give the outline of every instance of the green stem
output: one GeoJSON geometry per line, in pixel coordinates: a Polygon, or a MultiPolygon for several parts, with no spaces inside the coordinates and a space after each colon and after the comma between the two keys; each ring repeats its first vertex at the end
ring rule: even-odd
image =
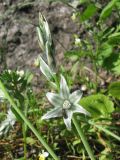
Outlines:
{"type": "Polygon", "coordinates": [[[59,93],[60,86],[59,88],[59,81],[57,75],[55,75],[54,78],[55,83],[57,86],[57,88],[56,88],[59,93]]]}
{"type": "Polygon", "coordinates": [[[11,105],[18,114],[23,120],[25,123],[31,130],[38,139],[46,149],[51,155],[52,156],[54,160],[59,160],[59,159],[54,152],[45,141],[41,135],[40,134],[31,123],[24,115],[21,111],[17,106],[12,98],[12,96],[11,98],[4,86],[2,82],[1,81],[0,79],[0,87],[5,95],[6,99],[7,98],[11,105]]]}
{"type": "Polygon", "coordinates": [[[82,141],[89,156],[91,160],[95,160],[93,153],[86,138],[84,134],[80,125],[79,123],[78,125],[78,123],[74,115],[73,114],[72,120],[80,137],[82,141]]]}
{"type": "Polygon", "coordinates": [[[98,71],[95,58],[94,59],[94,54],[92,57],[93,64],[93,68],[95,73],[95,90],[97,94],[98,84],[98,71]]]}
{"type": "Polygon", "coordinates": [[[26,139],[26,124],[24,123],[23,122],[22,127],[23,138],[24,142],[23,140],[24,144],[24,158],[27,159],[27,152],[26,139]]]}
{"type": "MultiPolygon", "coordinates": [[[[24,158],[27,159],[27,144],[26,140],[27,132],[27,126],[25,122],[23,123],[22,124],[22,130],[23,134],[24,146],[24,158]]],[[[24,106],[25,110],[24,108],[24,114],[27,119],[28,107],[28,102],[29,104],[28,100],[27,93],[26,95],[25,98],[26,96],[25,101],[25,108],[24,106]]]]}
{"type": "Polygon", "coordinates": [[[120,137],[113,133],[107,129],[103,128],[103,126],[98,125],[93,122],[89,121],[89,125],[90,124],[94,126],[100,130],[104,132],[114,138],[120,141],[120,137]]]}

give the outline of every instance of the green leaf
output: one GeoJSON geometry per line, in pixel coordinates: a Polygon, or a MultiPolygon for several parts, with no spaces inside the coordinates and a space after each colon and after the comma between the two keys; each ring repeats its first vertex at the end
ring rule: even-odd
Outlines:
{"type": "Polygon", "coordinates": [[[105,56],[106,57],[108,57],[112,52],[112,48],[113,50],[112,46],[107,43],[103,43],[101,47],[101,54],[105,56]]]}
{"type": "MultiPolygon", "coordinates": [[[[108,151],[106,147],[101,153],[99,158],[99,160],[113,160],[114,159],[113,154],[108,151]]],[[[107,142],[106,142],[107,143],[107,142]]],[[[108,145],[108,144],[107,145],[108,145]]]]}
{"type": "Polygon", "coordinates": [[[115,5],[117,1],[118,0],[112,0],[106,5],[108,6],[104,6],[106,7],[102,10],[100,17],[100,20],[104,20],[111,14],[112,10],[115,5]]]}
{"type": "Polygon", "coordinates": [[[98,58],[97,60],[99,65],[103,65],[105,59],[111,55],[113,49],[112,46],[107,43],[103,43],[99,51],[99,52],[97,59],[98,58]]]}
{"type": "Polygon", "coordinates": [[[86,56],[90,56],[91,55],[91,51],[86,50],[88,51],[82,50],[71,50],[66,52],[65,53],[65,57],[68,58],[69,58],[73,61],[81,58],[86,56]]]}
{"type": "Polygon", "coordinates": [[[18,121],[21,123],[23,123],[23,121],[21,117],[19,115],[15,110],[15,109],[11,107],[11,109],[17,120],[18,121]]]}
{"type": "Polygon", "coordinates": [[[116,75],[120,75],[120,54],[116,62],[114,62],[114,68],[113,66],[112,70],[116,75]]]}
{"type": "Polygon", "coordinates": [[[114,72],[114,74],[119,75],[120,75],[120,54],[116,54],[114,53],[112,54],[104,60],[103,67],[107,69],[109,71],[114,72]]]}
{"type": "Polygon", "coordinates": [[[27,137],[26,139],[26,143],[30,145],[32,145],[36,143],[36,140],[31,137],[27,137]]]}
{"type": "Polygon", "coordinates": [[[119,10],[120,8],[120,1],[116,2],[116,6],[119,10]]]}
{"type": "Polygon", "coordinates": [[[71,68],[72,78],[74,78],[78,72],[80,64],[80,62],[78,61],[76,62],[75,62],[71,68]]]}
{"type": "Polygon", "coordinates": [[[108,38],[108,40],[109,44],[116,45],[116,44],[120,44],[120,32],[118,32],[111,34],[108,38]]]}
{"type": "Polygon", "coordinates": [[[102,115],[106,116],[113,112],[114,110],[114,105],[112,101],[110,101],[108,97],[104,95],[100,94],[95,94],[97,95],[92,95],[81,99],[80,104],[89,112],[90,112],[93,117],[101,116],[102,115]]]}
{"type": "Polygon", "coordinates": [[[65,54],[65,57],[78,57],[76,58],[80,57],[79,58],[85,55],[84,51],[78,50],[69,50],[71,51],[67,51],[65,54]]]}
{"type": "Polygon", "coordinates": [[[109,89],[109,93],[114,97],[120,99],[120,81],[116,82],[114,82],[110,84],[109,89]]]}
{"type": "MultiPolygon", "coordinates": [[[[5,118],[6,114],[4,112],[0,112],[0,124],[5,118]]],[[[0,105],[0,107],[1,107],[1,106],[0,105]]]]}
{"type": "Polygon", "coordinates": [[[94,16],[95,12],[96,14],[97,9],[95,5],[96,4],[89,4],[86,9],[82,14],[81,16],[80,14],[80,20],[83,21],[87,20],[93,16],[94,16]]]}
{"type": "Polygon", "coordinates": [[[80,139],[77,139],[73,141],[73,146],[77,146],[76,145],[80,144],[81,140],[80,142],[80,139]]]}
{"type": "Polygon", "coordinates": [[[28,85],[32,80],[33,78],[33,74],[31,72],[27,71],[25,73],[25,79],[28,85]]]}

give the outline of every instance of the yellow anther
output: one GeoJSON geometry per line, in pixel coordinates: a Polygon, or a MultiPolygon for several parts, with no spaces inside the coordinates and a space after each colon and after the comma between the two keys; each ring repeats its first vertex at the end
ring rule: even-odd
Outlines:
{"type": "Polygon", "coordinates": [[[39,157],[39,160],[45,160],[45,157],[42,153],[39,157]]]}

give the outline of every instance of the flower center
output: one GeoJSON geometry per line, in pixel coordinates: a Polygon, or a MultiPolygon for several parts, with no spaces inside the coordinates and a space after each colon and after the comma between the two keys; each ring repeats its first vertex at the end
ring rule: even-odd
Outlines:
{"type": "Polygon", "coordinates": [[[45,160],[45,157],[42,153],[39,157],[39,160],[45,160]]]}
{"type": "Polygon", "coordinates": [[[65,100],[63,104],[63,109],[69,109],[71,107],[71,103],[67,100],[65,100]]]}

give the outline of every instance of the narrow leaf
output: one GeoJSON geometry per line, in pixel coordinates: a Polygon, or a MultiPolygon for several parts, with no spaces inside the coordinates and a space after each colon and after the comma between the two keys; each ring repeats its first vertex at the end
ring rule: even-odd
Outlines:
{"type": "Polygon", "coordinates": [[[108,6],[104,6],[106,7],[102,10],[100,17],[100,20],[104,20],[111,14],[112,10],[115,5],[117,1],[118,0],[112,0],[106,5],[108,6]]]}

